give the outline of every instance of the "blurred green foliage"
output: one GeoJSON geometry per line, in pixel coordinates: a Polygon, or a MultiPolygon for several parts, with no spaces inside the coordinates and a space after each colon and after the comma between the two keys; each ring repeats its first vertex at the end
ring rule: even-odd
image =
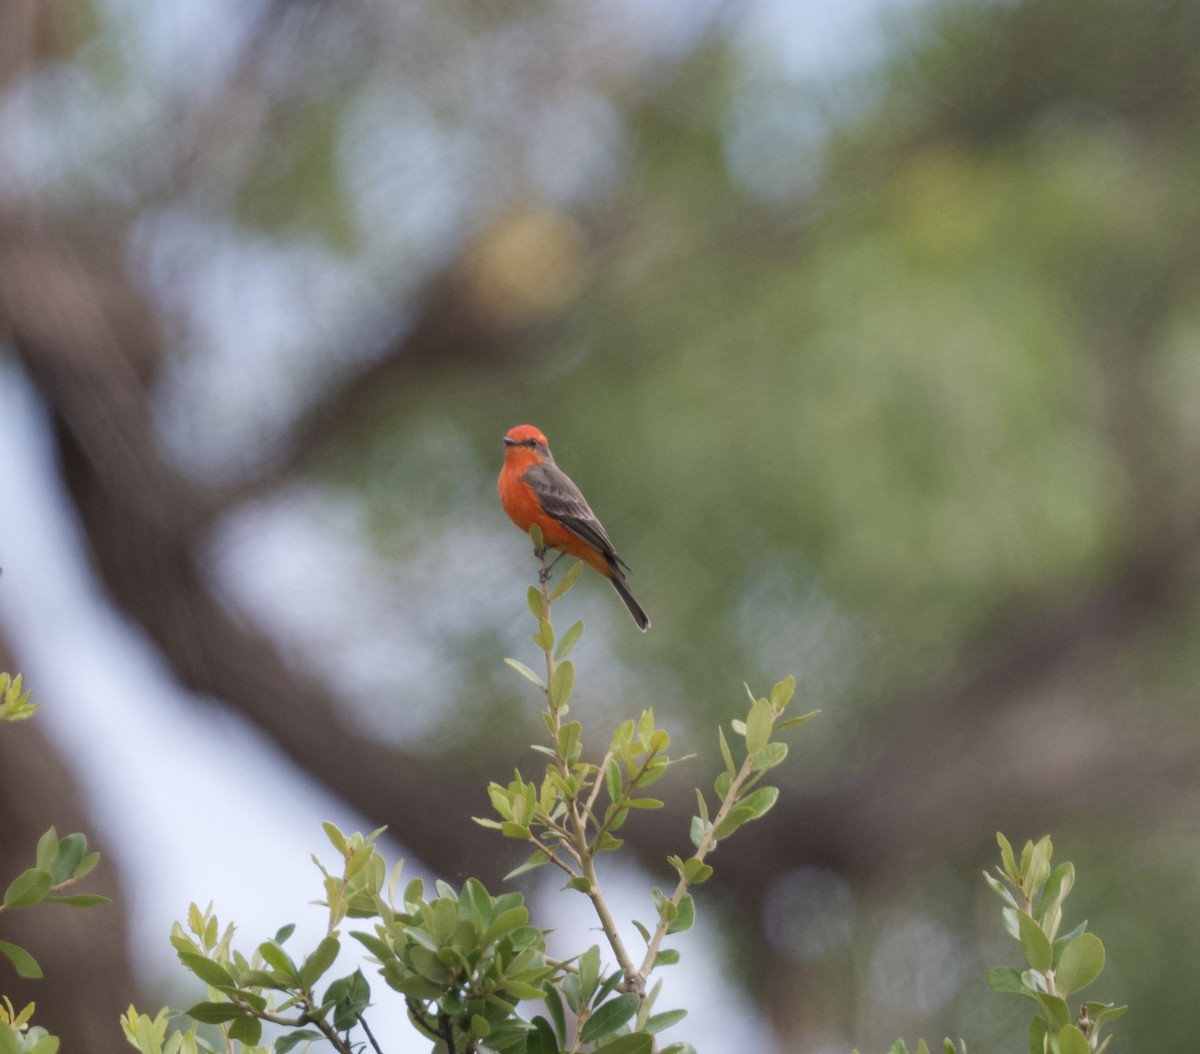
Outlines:
{"type": "MultiPolygon", "coordinates": [[[[647,641],[614,633],[623,662],[647,672],[699,723],[732,668],[752,679],[772,676],[795,655],[806,698],[830,711],[829,748],[808,770],[823,774],[856,760],[839,753],[864,727],[858,719],[1002,651],[1007,628],[1099,589],[1162,526],[1191,522],[1198,512],[1200,211],[1194,189],[1200,173],[1200,23],[1193,4],[1029,2],[935,5],[912,16],[882,67],[861,73],[873,102],[832,128],[813,165],[822,174],[789,200],[762,202],[739,186],[724,163],[730,87],[746,59],[714,45],[628,107],[631,171],[591,221],[610,233],[587,261],[587,283],[559,317],[533,330],[518,360],[499,369],[447,367],[383,397],[398,427],[357,437],[362,445],[342,460],[372,467],[360,493],[392,531],[430,530],[430,510],[488,518],[503,430],[529,420],[547,432],[558,458],[589,495],[635,572],[632,581],[656,620],[647,641]],[[376,444],[420,452],[428,436],[457,459],[373,457],[376,444]],[[476,482],[473,503],[445,479],[476,482]]],[[[1078,684],[1096,721],[1136,722],[1192,735],[1200,609],[1184,603],[1078,684]]],[[[1112,846],[1102,871],[1145,851],[1149,868],[1166,867],[1161,851],[1107,815],[1081,827],[1076,840],[1112,846]]],[[[1155,1025],[1133,1041],[1167,1049],[1172,1015],[1159,1001],[1155,1025]]],[[[1135,984],[1129,1001],[1149,1007],[1164,994],[1135,984]]],[[[1200,943],[1195,926],[1177,930],[1179,951],[1200,943]]],[[[1178,574],[1195,583],[1195,557],[1185,553],[1178,574]]],[[[1178,812],[1164,801],[1161,820],[1177,832],[1178,812]]]]}
{"type": "MultiPolygon", "coordinates": [[[[1189,0],[973,0],[893,10],[883,57],[823,80],[792,77],[741,41],[736,14],[646,72],[640,41],[587,37],[554,6],[451,4],[414,34],[430,54],[404,50],[360,13],[330,29],[313,9],[295,12],[269,80],[283,105],[215,127],[250,128],[227,155],[221,135],[173,204],[279,250],[316,243],[357,294],[368,287],[402,317],[342,319],[311,337],[332,359],[353,334],[403,331],[422,281],[449,259],[468,259],[477,273],[526,256],[487,251],[523,214],[552,218],[533,228],[559,266],[523,302],[519,345],[502,359],[450,353],[381,388],[320,462],[320,475],[357,507],[380,554],[428,573],[429,541],[478,523],[506,535],[492,488],[505,429],[523,420],[539,424],[630,562],[655,628],[644,641],[620,622],[589,636],[652,690],[654,705],[709,728],[730,681],[763,682],[795,667],[804,702],[827,710],[820,747],[798,767],[812,783],[835,780],[886,748],[898,705],[1003,653],[1011,628],[1087,597],[1200,516],[1200,7],[1189,0]],[[573,146],[566,120],[555,139],[537,123],[547,92],[505,79],[530,53],[515,41],[588,43],[578,89],[616,125],[607,178],[574,193],[547,191],[527,157],[573,146]],[[785,112],[771,156],[795,160],[794,180],[749,181],[738,129],[775,106],[785,112]],[[383,141],[369,171],[398,178],[375,187],[354,164],[383,141]],[[409,228],[445,232],[432,249],[409,228]],[[787,140],[798,125],[820,133],[787,140]]],[[[1091,814],[1070,788],[1044,807],[1077,823],[1065,841],[1114,903],[1136,905],[1136,921],[1120,916],[1111,938],[1123,995],[1140,1010],[1125,1026],[1134,1049],[1187,1049],[1192,1037],[1171,978],[1194,975],[1200,928],[1194,919],[1196,837],[1187,812],[1195,787],[1183,781],[1179,799],[1139,803],[1136,823],[1112,810],[1091,814]]],[[[164,193],[153,147],[173,113],[156,122],[141,108],[136,63],[154,43],[130,32],[131,18],[78,6],[42,57],[73,61],[107,117],[93,126],[40,93],[65,155],[38,176],[39,193],[97,225],[128,216],[139,193],[152,213],[164,193]]],[[[1043,693],[1079,699],[1081,738],[1096,725],[1183,742],[1195,740],[1200,605],[1190,598],[1146,619],[1134,635],[1043,693]]],[[[453,630],[472,691],[454,702],[483,712],[458,724],[451,749],[484,765],[519,742],[520,694],[491,673],[508,640],[495,628],[453,630]]],[[[958,928],[972,917],[974,860],[914,860],[895,890],[863,890],[865,916],[894,899],[958,928]]],[[[1186,598],[1200,596],[1196,548],[1181,547],[1166,576],[1186,598]]],[[[870,952],[859,947],[837,961],[852,982],[870,952]]],[[[514,576],[529,570],[523,540],[511,537],[514,576]]],[[[1140,787],[1137,762],[1101,777],[1140,787]]],[[[439,682],[413,708],[449,702],[439,682]]],[[[1021,721],[1008,735],[1062,736],[1021,721]]],[[[856,1010],[837,1005],[829,1016],[852,1029],[856,1010]]],[[[959,995],[952,1012],[970,1015],[975,997],[959,995]]]]}

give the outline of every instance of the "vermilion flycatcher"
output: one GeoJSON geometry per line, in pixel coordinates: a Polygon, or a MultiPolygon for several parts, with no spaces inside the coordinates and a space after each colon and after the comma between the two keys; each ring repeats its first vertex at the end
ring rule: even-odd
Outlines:
{"type": "Polygon", "coordinates": [[[505,459],[497,483],[500,500],[507,514],[520,529],[527,532],[535,522],[541,530],[546,546],[580,558],[608,579],[627,607],[640,630],[644,631],[651,625],[648,616],[629,589],[624,574],[629,568],[616,551],[604,528],[573,481],[557,466],[549,450],[546,437],[535,426],[524,424],[510,429],[505,437],[505,459]]]}

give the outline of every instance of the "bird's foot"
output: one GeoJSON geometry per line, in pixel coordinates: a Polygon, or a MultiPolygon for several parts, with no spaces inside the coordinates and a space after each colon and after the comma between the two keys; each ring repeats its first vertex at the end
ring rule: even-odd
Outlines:
{"type": "MultiPolygon", "coordinates": [[[[560,549],[553,560],[547,566],[544,562],[539,572],[539,582],[543,584],[549,580],[553,569],[566,553],[560,549]]],[[[539,559],[544,561],[544,557],[549,546],[537,553],[539,559]]]]}

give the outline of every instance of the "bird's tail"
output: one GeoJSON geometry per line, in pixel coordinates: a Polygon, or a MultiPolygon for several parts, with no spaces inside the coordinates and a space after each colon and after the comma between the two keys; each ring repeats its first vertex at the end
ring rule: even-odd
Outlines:
{"type": "Polygon", "coordinates": [[[650,620],[647,614],[630,590],[619,568],[610,566],[610,580],[614,588],[628,609],[639,629],[644,632],[650,627],[650,620]]]}

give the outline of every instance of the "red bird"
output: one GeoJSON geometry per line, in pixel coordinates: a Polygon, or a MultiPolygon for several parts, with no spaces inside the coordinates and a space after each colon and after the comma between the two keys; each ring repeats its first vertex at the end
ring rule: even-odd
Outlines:
{"type": "Polygon", "coordinates": [[[573,481],[557,466],[542,432],[534,426],[525,424],[510,429],[505,437],[505,460],[496,485],[501,503],[507,514],[520,529],[527,532],[535,522],[540,528],[547,547],[578,557],[609,579],[642,632],[650,626],[649,617],[628,588],[624,572],[630,569],[616,551],[604,528],[573,481]]]}

